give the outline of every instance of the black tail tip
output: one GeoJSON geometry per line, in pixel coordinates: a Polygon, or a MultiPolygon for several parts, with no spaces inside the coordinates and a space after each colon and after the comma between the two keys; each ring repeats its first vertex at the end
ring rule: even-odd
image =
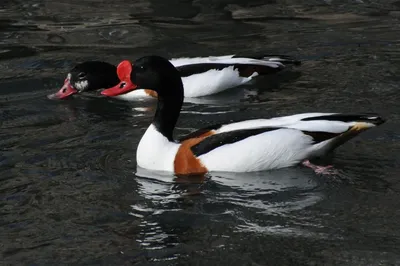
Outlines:
{"type": "Polygon", "coordinates": [[[382,117],[377,117],[377,119],[375,119],[375,123],[376,125],[380,125],[386,122],[386,119],[382,117]]]}
{"type": "Polygon", "coordinates": [[[382,124],[386,122],[387,119],[383,118],[383,117],[376,114],[372,114],[374,115],[369,115],[365,117],[365,120],[376,125],[377,126],[382,124]]]}

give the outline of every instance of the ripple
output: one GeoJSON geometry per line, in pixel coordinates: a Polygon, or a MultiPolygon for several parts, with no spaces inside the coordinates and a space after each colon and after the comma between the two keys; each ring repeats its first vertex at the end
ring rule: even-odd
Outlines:
{"type": "Polygon", "coordinates": [[[25,46],[6,46],[4,47],[0,47],[0,60],[8,60],[14,58],[28,57],[31,56],[38,54],[38,51],[35,49],[25,46]]]}
{"type": "MultiPolygon", "coordinates": [[[[224,221],[232,219],[236,221],[236,229],[240,232],[266,232],[270,234],[290,234],[294,236],[315,236],[322,237],[321,233],[312,231],[316,229],[320,230],[320,226],[317,221],[303,220],[301,211],[323,201],[324,197],[318,190],[319,184],[311,178],[309,172],[298,169],[287,169],[279,171],[248,173],[214,173],[206,178],[189,179],[176,179],[168,173],[149,171],[138,167],[136,174],[139,187],[138,191],[143,198],[142,202],[131,206],[132,210],[131,215],[145,221],[156,219],[155,216],[163,217],[175,213],[181,215],[186,212],[187,206],[195,205],[202,215],[211,215],[213,220],[224,221]],[[264,220],[272,225],[257,225],[257,220],[264,220]],[[288,225],[287,219],[293,220],[288,225]]],[[[163,238],[157,238],[156,242],[171,236],[168,232],[162,232],[163,238]]],[[[152,242],[152,238],[141,240],[152,242]]],[[[151,235],[156,232],[160,233],[158,228],[151,235]]],[[[148,227],[145,232],[152,231],[148,227]]]]}
{"type": "Polygon", "coordinates": [[[346,1],[285,3],[278,1],[192,1],[67,1],[18,1],[0,1],[0,130],[1,228],[12,241],[2,241],[4,264],[52,265],[61,263],[73,265],[192,264],[272,265],[279,261],[280,265],[359,264],[396,264],[399,258],[399,149],[399,51],[398,2],[346,1]],[[301,167],[247,174],[213,173],[196,179],[178,178],[167,173],[144,173],[136,168],[135,152],[139,141],[155,112],[155,101],[128,103],[81,95],[65,101],[48,101],[45,96],[59,87],[66,73],[76,62],[98,59],[116,63],[125,58],[136,58],[150,53],[163,55],[169,58],[231,54],[285,54],[301,59],[303,64],[217,95],[194,99],[185,99],[177,130],[178,135],[212,124],[312,111],[341,112],[379,111],[389,118],[387,123],[345,144],[328,161],[348,177],[348,182],[338,182],[331,177],[319,176],[301,167]]]}

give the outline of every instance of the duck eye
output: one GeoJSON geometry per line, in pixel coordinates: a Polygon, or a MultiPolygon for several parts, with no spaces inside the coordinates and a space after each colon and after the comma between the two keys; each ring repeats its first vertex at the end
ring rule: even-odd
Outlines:
{"type": "Polygon", "coordinates": [[[125,87],[126,86],[126,82],[122,82],[122,84],[121,82],[119,88],[121,89],[125,87]]]}
{"type": "Polygon", "coordinates": [[[78,75],[79,80],[80,79],[84,79],[82,78],[86,77],[86,73],[82,72],[81,71],[78,75]]]}

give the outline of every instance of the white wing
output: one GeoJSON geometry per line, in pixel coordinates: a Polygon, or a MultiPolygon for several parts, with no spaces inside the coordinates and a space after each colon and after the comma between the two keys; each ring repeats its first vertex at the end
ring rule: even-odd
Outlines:
{"type": "Polygon", "coordinates": [[[272,61],[266,60],[261,60],[250,58],[238,57],[240,58],[233,58],[234,55],[227,55],[223,56],[214,56],[204,57],[182,58],[174,58],[169,61],[176,67],[187,65],[212,63],[215,64],[247,64],[267,66],[273,68],[277,68],[285,66],[282,63],[278,61],[278,58],[272,58],[272,61]]]}
{"type": "Polygon", "coordinates": [[[215,134],[203,140],[196,151],[202,163],[211,171],[223,171],[244,172],[259,171],[286,167],[295,165],[303,160],[324,155],[355,136],[364,130],[381,124],[385,121],[378,116],[364,115],[350,115],[326,113],[306,113],[297,115],[266,119],[251,120],[225,125],[215,130],[215,134]],[[267,129],[273,127],[272,131],[267,129]],[[257,128],[261,130],[251,130],[257,128]]]}
{"type": "Polygon", "coordinates": [[[319,132],[340,133],[347,131],[351,127],[359,123],[364,123],[364,127],[371,127],[376,126],[376,121],[381,119],[375,115],[366,115],[362,114],[356,115],[346,115],[335,113],[303,113],[289,116],[276,117],[269,119],[258,119],[248,120],[240,122],[222,125],[216,132],[217,133],[227,132],[235,130],[256,128],[263,127],[283,127],[297,129],[303,131],[319,132]],[[354,120],[350,119],[354,117],[354,120]]]}

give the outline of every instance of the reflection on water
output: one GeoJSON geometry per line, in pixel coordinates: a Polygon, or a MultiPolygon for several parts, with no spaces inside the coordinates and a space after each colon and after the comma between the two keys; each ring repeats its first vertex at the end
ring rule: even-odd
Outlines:
{"type": "Polygon", "coordinates": [[[159,0],[117,1],[38,0],[31,2],[2,0],[0,4],[0,223],[1,236],[0,255],[4,265],[130,265],[134,264],[185,265],[398,265],[400,260],[399,209],[399,92],[399,3],[387,1],[249,1],[236,0],[164,1],[159,0]],[[137,144],[152,118],[156,101],[128,103],[93,95],[80,95],[65,101],[50,101],[45,96],[60,87],[69,70],[77,63],[87,60],[102,60],[116,64],[125,58],[131,60],[150,53],[159,54],[170,58],[230,54],[288,54],[303,61],[301,65],[267,77],[259,78],[248,84],[210,97],[186,99],[177,126],[176,137],[211,124],[313,111],[336,112],[379,112],[389,120],[384,125],[364,133],[340,148],[327,160],[347,177],[342,180],[333,177],[319,176],[302,167],[248,174],[213,173],[198,179],[176,178],[166,173],[152,173],[136,168],[135,156],[137,144]]]}
{"type": "Polygon", "coordinates": [[[277,171],[249,173],[215,173],[200,177],[175,178],[167,173],[149,171],[138,167],[136,174],[139,194],[143,197],[143,202],[131,205],[132,209],[130,214],[140,219],[142,228],[140,237],[137,241],[147,248],[153,249],[158,248],[165,248],[166,243],[171,244],[167,239],[171,237],[177,237],[175,225],[171,230],[163,231],[162,226],[157,222],[161,216],[181,215],[183,212],[191,216],[200,215],[195,213],[187,213],[187,204],[196,205],[202,204],[200,212],[204,216],[213,221],[235,221],[234,231],[241,232],[251,232],[273,234],[281,234],[303,236],[318,236],[312,233],[312,228],[321,226],[305,219],[297,219],[298,212],[323,200],[323,195],[318,189],[318,183],[303,169],[285,169],[277,171]],[[257,215],[257,220],[252,219],[248,216],[257,215]],[[289,218],[292,222],[288,223],[289,218]]]}

